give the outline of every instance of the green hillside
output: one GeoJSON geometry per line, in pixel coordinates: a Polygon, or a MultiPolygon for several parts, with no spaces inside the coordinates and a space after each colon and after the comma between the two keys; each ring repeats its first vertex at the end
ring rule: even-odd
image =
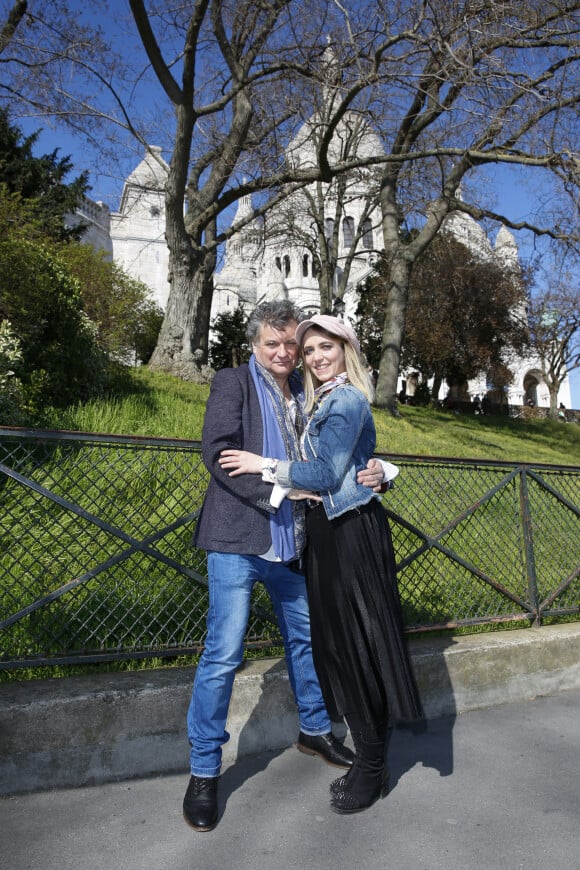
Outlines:
{"type": "MultiPolygon", "coordinates": [[[[377,429],[377,451],[383,453],[446,457],[475,458],[521,462],[535,462],[580,466],[580,425],[535,419],[527,420],[490,416],[457,415],[446,411],[404,406],[400,420],[376,408],[374,413],[377,429]]],[[[168,375],[161,375],[142,369],[135,372],[133,389],[106,401],[100,401],[54,413],[50,421],[53,427],[84,431],[191,439],[200,439],[208,387],[187,383],[168,375]]]]}

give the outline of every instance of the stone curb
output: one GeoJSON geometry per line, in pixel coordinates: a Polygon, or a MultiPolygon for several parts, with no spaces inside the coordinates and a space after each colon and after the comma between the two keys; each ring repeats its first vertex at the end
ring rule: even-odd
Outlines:
{"type": "MultiPolygon", "coordinates": [[[[189,750],[185,732],[185,720],[195,668],[179,668],[0,684],[0,795],[92,784],[180,771],[187,775],[189,750]]],[[[410,642],[411,657],[428,719],[555,693],[565,689],[580,688],[580,622],[562,626],[489,633],[454,638],[416,639],[410,642]]],[[[230,763],[240,756],[285,748],[295,741],[298,729],[297,715],[284,661],[279,659],[249,660],[236,676],[228,723],[231,739],[224,747],[223,762],[230,763]]]]}

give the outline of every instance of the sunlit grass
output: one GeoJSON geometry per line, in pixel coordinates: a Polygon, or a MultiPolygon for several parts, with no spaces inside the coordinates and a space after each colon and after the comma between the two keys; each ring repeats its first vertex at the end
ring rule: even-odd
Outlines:
{"type": "Polygon", "coordinates": [[[403,407],[401,419],[395,419],[385,411],[375,410],[374,414],[377,431],[377,452],[413,454],[420,456],[450,457],[573,465],[580,465],[580,426],[540,419],[524,420],[501,417],[460,416],[449,412],[417,407],[403,407]]]}
{"type": "Polygon", "coordinates": [[[135,370],[132,378],[133,390],[124,386],[123,391],[107,398],[76,405],[62,410],[53,410],[50,415],[50,425],[54,428],[70,429],[77,431],[125,435],[178,438],[189,440],[200,440],[205,406],[209,392],[209,386],[184,382],[174,376],[154,373],[144,368],[135,370]]]}
{"type": "MultiPolygon", "coordinates": [[[[501,460],[513,462],[537,462],[580,466],[580,425],[539,419],[513,419],[506,417],[461,415],[434,409],[406,406],[401,409],[401,418],[395,419],[385,411],[374,409],[377,432],[377,453],[501,460]]],[[[79,405],[51,415],[51,426],[80,431],[200,440],[206,401],[209,394],[209,386],[184,382],[174,376],[154,373],[145,368],[134,371],[132,390],[101,400],[79,405]]]]}

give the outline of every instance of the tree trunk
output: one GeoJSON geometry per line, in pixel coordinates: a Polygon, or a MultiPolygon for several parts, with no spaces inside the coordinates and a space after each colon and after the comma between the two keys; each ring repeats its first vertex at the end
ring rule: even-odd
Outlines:
{"type": "Polygon", "coordinates": [[[197,368],[193,358],[193,352],[199,344],[199,312],[202,302],[204,286],[204,269],[201,263],[197,268],[182,264],[180,267],[170,266],[170,277],[171,287],[165,316],[155,350],[148,365],[152,370],[170,373],[187,380],[192,379],[197,368]]]}
{"type": "Polygon", "coordinates": [[[333,285],[333,267],[332,263],[323,258],[321,272],[319,276],[320,312],[324,314],[332,314],[333,285]]]}
{"type": "MultiPolygon", "coordinates": [[[[213,271],[215,267],[216,255],[210,245],[211,254],[201,243],[200,233],[194,222],[195,207],[192,201],[187,214],[188,224],[186,228],[184,216],[185,185],[187,160],[180,156],[180,152],[188,153],[190,118],[183,113],[167,180],[165,194],[166,226],[166,236],[170,254],[169,261],[169,273],[170,291],[167,307],[155,350],[148,365],[152,370],[171,373],[185,380],[200,381],[200,365],[194,361],[193,352],[201,348],[203,354],[203,362],[207,362],[209,324],[213,289],[213,271]]],[[[215,230],[215,220],[205,227],[208,244],[213,241],[215,230]]]]}
{"type": "MultiPolygon", "coordinates": [[[[216,247],[212,247],[205,253],[203,265],[203,281],[199,306],[197,324],[197,331],[194,336],[194,351],[197,347],[203,351],[203,359],[206,363],[208,358],[210,320],[214,286],[213,278],[217,263],[217,251],[216,247]]],[[[215,241],[216,231],[216,221],[212,220],[206,229],[205,238],[207,243],[215,241]]]]}
{"type": "Polygon", "coordinates": [[[552,419],[558,419],[558,405],[557,400],[559,391],[560,383],[554,383],[546,380],[549,392],[549,407],[548,416],[552,419]]]}
{"type": "Polygon", "coordinates": [[[397,385],[402,344],[404,335],[405,319],[411,272],[411,265],[399,253],[392,261],[390,272],[382,344],[382,350],[375,396],[375,406],[389,410],[395,416],[399,416],[397,405],[397,385]]]}
{"type": "Polygon", "coordinates": [[[208,356],[208,340],[213,289],[213,275],[216,259],[215,252],[209,253],[196,252],[189,242],[188,256],[181,258],[181,262],[176,262],[175,256],[170,256],[170,283],[171,287],[164,319],[159,335],[157,345],[148,365],[152,370],[170,373],[187,380],[199,381],[199,364],[194,362],[193,353],[200,348],[203,353],[202,362],[206,363],[208,356]]]}
{"type": "Polygon", "coordinates": [[[397,407],[397,385],[402,348],[405,330],[406,315],[413,264],[432,241],[449,211],[453,196],[465,169],[456,168],[454,177],[448,184],[448,191],[430,204],[426,222],[413,240],[403,240],[401,233],[401,212],[397,199],[400,167],[393,165],[386,168],[382,179],[380,199],[385,257],[389,265],[388,286],[380,365],[375,397],[377,407],[388,409],[394,417],[400,416],[397,407]]]}

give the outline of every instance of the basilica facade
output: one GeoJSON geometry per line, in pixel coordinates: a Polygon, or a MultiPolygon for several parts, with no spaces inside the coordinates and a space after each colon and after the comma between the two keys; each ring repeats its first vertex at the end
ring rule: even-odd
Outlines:
{"type": "MultiPolygon", "coordinates": [[[[308,314],[320,311],[320,255],[321,233],[328,248],[333,250],[332,286],[335,308],[354,325],[359,287],[372,272],[382,245],[379,214],[374,204],[372,171],[360,171],[341,185],[314,185],[294,193],[263,218],[255,219],[250,197],[240,198],[231,226],[238,227],[225,244],[222,262],[215,274],[211,319],[240,307],[248,312],[262,301],[286,297],[308,314]]],[[[151,149],[126,179],[118,212],[111,212],[104,204],[85,201],[74,218],[87,226],[84,240],[106,251],[128,274],[144,282],[161,308],[166,306],[169,293],[168,270],[169,251],[165,242],[164,187],[168,168],[159,149],[151,149]]],[[[492,243],[481,226],[470,217],[457,210],[446,219],[445,229],[482,258],[492,258],[510,270],[519,269],[518,249],[513,235],[502,227],[492,243]]],[[[549,406],[549,393],[536,360],[505,354],[513,379],[504,398],[511,405],[549,406]]],[[[380,141],[353,113],[337,132],[337,149],[356,146],[358,153],[379,153],[380,141]]],[[[287,159],[304,166],[315,161],[315,125],[312,120],[305,123],[288,150],[287,159]]],[[[467,397],[484,397],[492,388],[483,376],[469,383],[467,397]]],[[[566,378],[557,400],[570,408],[570,386],[566,378]]],[[[412,383],[416,373],[406,372],[401,377],[412,383]]]]}
{"type": "MultiPolygon", "coordinates": [[[[297,304],[306,314],[320,311],[321,304],[317,267],[320,256],[320,233],[328,246],[334,238],[334,312],[338,311],[355,326],[360,287],[373,271],[377,256],[384,248],[372,170],[360,170],[339,187],[335,181],[332,185],[315,185],[293,194],[259,221],[252,219],[253,209],[249,196],[240,200],[232,224],[240,228],[226,242],[223,267],[215,273],[212,318],[221,313],[234,311],[239,305],[248,311],[264,300],[286,298],[297,304]]],[[[463,399],[490,398],[493,402],[549,408],[549,390],[543,379],[538,360],[518,356],[506,349],[505,361],[514,378],[499,396],[484,374],[467,384],[463,399]]],[[[518,248],[514,236],[503,226],[492,243],[481,226],[467,214],[458,210],[447,216],[443,228],[484,261],[492,260],[516,275],[520,269],[518,248]]],[[[349,149],[356,147],[357,154],[376,155],[382,153],[380,141],[356,114],[346,116],[335,136],[333,157],[344,158],[349,149]]],[[[315,165],[316,119],[306,122],[289,149],[289,160],[302,166],[315,165]]],[[[419,372],[401,372],[399,383],[411,395],[420,378],[419,372]]],[[[567,377],[559,390],[558,401],[571,408],[570,385],[567,377]]],[[[446,398],[447,386],[443,385],[439,399],[446,398]]]]}

